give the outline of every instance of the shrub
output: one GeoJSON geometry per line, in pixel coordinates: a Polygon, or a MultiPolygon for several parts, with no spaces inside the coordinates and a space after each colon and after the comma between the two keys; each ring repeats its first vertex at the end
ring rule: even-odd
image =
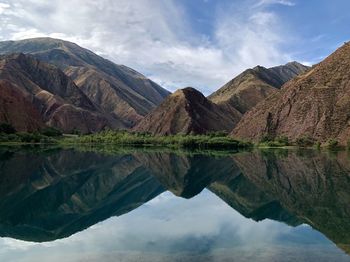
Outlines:
{"type": "Polygon", "coordinates": [[[308,136],[303,136],[305,137],[301,137],[296,140],[296,142],[297,146],[302,147],[309,147],[314,145],[315,141],[314,139],[308,136]]]}
{"type": "Polygon", "coordinates": [[[266,135],[262,137],[260,141],[260,143],[267,143],[273,141],[273,139],[270,135],[266,135]]]}
{"type": "Polygon", "coordinates": [[[17,134],[19,138],[20,141],[26,143],[39,143],[41,141],[42,135],[36,132],[32,133],[31,133],[22,132],[17,134]]]}
{"type": "Polygon", "coordinates": [[[275,141],[282,146],[287,146],[289,145],[289,141],[288,137],[284,136],[280,136],[278,137],[277,137],[275,141]]]}
{"type": "Polygon", "coordinates": [[[350,140],[348,140],[347,143],[347,149],[350,150],[350,140]]]}
{"type": "Polygon", "coordinates": [[[0,133],[11,134],[17,133],[16,132],[15,128],[11,125],[7,123],[1,123],[0,126],[0,133]]]}
{"type": "Polygon", "coordinates": [[[338,142],[338,141],[334,139],[330,139],[329,141],[328,139],[327,146],[327,147],[331,149],[335,149],[337,148],[339,143],[338,142]]]}
{"type": "Polygon", "coordinates": [[[206,134],[210,137],[226,137],[228,136],[228,132],[224,131],[216,131],[214,132],[210,132],[206,134]]]}
{"type": "Polygon", "coordinates": [[[76,135],[81,135],[81,131],[75,128],[71,131],[71,134],[76,135]]]}
{"type": "Polygon", "coordinates": [[[145,137],[151,136],[151,133],[149,132],[130,132],[130,134],[135,134],[136,136],[145,137]]]}
{"type": "Polygon", "coordinates": [[[62,136],[62,132],[59,130],[55,128],[52,127],[48,127],[43,129],[40,132],[42,135],[50,137],[57,137],[62,136]]]}
{"type": "Polygon", "coordinates": [[[149,145],[158,146],[165,146],[192,149],[227,149],[250,148],[253,146],[251,143],[243,142],[227,136],[220,136],[198,135],[185,135],[181,134],[164,136],[157,136],[146,133],[132,133],[124,131],[104,131],[102,132],[90,135],[84,135],[74,138],[65,138],[63,142],[69,143],[73,142],[80,143],[103,143],[124,145],[141,146],[149,145]]]}
{"type": "Polygon", "coordinates": [[[316,149],[320,149],[321,147],[321,143],[318,141],[317,141],[314,146],[315,146],[316,149]]]}
{"type": "Polygon", "coordinates": [[[288,137],[284,136],[279,136],[275,139],[274,139],[270,136],[265,136],[263,137],[262,137],[259,144],[262,146],[273,147],[280,147],[287,146],[289,145],[289,141],[288,137]]]}

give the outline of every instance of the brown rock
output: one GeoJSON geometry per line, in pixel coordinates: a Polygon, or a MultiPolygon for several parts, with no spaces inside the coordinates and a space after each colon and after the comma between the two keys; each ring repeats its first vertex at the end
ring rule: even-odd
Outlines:
{"type": "Polygon", "coordinates": [[[84,133],[98,131],[106,127],[114,127],[121,124],[105,115],[74,83],[71,79],[64,74],[61,70],[56,67],[37,60],[34,57],[22,54],[11,54],[13,55],[0,56],[0,80],[4,83],[8,83],[2,89],[8,100],[18,101],[20,111],[12,106],[6,106],[3,111],[8,115],[14,116],[5,120],[21,130],[19,131],[32,131],[42,126],[42,122],[66,132],[70,132],[74,130],[78,130],[84,133]],[[25,124],[24,118],[35,119],[33,126],[25,124]]]}
{"type": "Polygon", "coordinates": [[[8,123],[12,125],[16,130],[20,132],[27,131],[36,131],[43,127],[44,125],[39,112],[34,106],[34,105],[27,100],[19,90],[9,82],[0,79],[0,123],[8,123]]]}
{"type": "Polygon", "coordinates": [[[290,81],[283,86],[280,92],[277,92],[246,114],[241,121],[233,131],[232,136],[258,141],[264,136],[274,137],[284,135],[288,137],[292,140],[302,137],[307,136],[319,141],[324,142],[331,138],[337,139],[344,145],[350,136],[350,44],[347,43],[327,58],[322,62],[315,66],[308,72],[290,81]]]}
{"type": "Polygon", "coordinates": [[[171,95],[158,107],[144,118],[133,130],[140,132],[149,132],[153,134],[162,135],[176,134],[180,133],[185,134],[202,134],[214,131],[229,131],[237,123],[241,116],[241,115],[236,109],[222,107],[215,104],[210,101],[200,92],[193,88],[186,88],[177,91],[171,95]]]}
{"type": "Polygon", "coordinates": [[[33,55],[38,59],[57,66],[69,76],[91,101],[120,122],[121,121],[125,127],[132,127],[138,122],[148,113],[163,101],[170,93],[158,85],[141,74],[132,69],[122,65],[118,65],[93,53],[89,50],[83,48],[73,43],[57,39],[47,38],[34,38],[18,41],[8,41],[0,42],[0,53],[29,53],[33,55]]]}
{"type": "Polygon", "coordinates": [[[268,69],[261,66],[258,66],[252,69],[247,70],[233,79],[208,97],[211,101],[220,105],[224,105],[236,108],[239,111],[243,114],[270,95],[278,91],[278,90],[283,84],[300,74],[308,70],[309,68],[297,62],[292,62],[285,65],[274,67],[268,69]]]}

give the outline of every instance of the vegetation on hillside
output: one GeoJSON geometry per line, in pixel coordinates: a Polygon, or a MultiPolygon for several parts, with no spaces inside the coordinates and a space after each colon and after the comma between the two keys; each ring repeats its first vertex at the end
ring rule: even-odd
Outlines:
{"type": "Polygon", "coordinates": [[[0,143],[57,143],[57,139],[62,136],[62,133],[58,130],[54,128],[48,127],[45,128],[39,131],[30,133],[26,132],[17,132],[15,128],[9,124],[7,123],[0,123],[0,143]]]}
{"type": "MultiPolygon", "coordinates": [[[[321,143],[318,141],[309,136],[303,136],[298,138],[294,141],[290,141],[288,137],[284,136],[279,136],[273,139],[273,138],[265,136],[261,140],[258,145],[260,147],[275,147],[277,148],[282,147],[295,146],[301,148],[310,148],[312,147],[318,149],[321,147],[321,143]]],[[[325,143],[323,145],[324,147],[331,150],[335,150],[340,148],[339,142],[335,139],[330,139],[325,143]]],[[[346,148],[350,149],[350,140],[346,148]]]]}
{"type": "MultiPolygon", "coordinates": [[[[312,138],[307,136],[301,137],[294,141],[290,141],[287,136],[279,136],[275,138],[267,137],[263,137],[257,145],[250,142],[238,140],[229,136],[226,132],[214,132],[203,135],[187,135],[181,134],[175,135],[159,136],[144,132],[130,132],[125,130],[119,131],[106,130],[98,133],[82,135],[80,133],[76,133],[69,135],[63,135],[61,131],[51,127],[47,127],[39,131],[30,133],[22,132],[17,132],[14,127],[6,123],[0,123],[0,144],[16,143],[25,144],[50,144],[73,145],[119,145],[125,147],[163,147],[194,150],[192,149],[203,150],[234,150],[251,148],[255,146],[263,148],[281,148],[291,146],[302,148],[321,148],[321,143],[312,138]]],[[[335,139],[331,139],[322,145],[328,149],[335,150],[340,148],[339,142],[335,139]]],[[[350,139],[347,148],[350,149],[350,139]]]]}
{"type": "Polygon", "coordinates": [[[63,139],[63,143],[68,144],[115,144],[127,146],[161,146],[177,148],[200,149],[232,149],[249,148],[254,145],[251,143],[237,140],[230,137],[225,133],[220,132],[212,133],[205,135],[180,135],[158,136],[152,135],[148,133],[133,133],[125,131],[104,131],[99,133],[68,138],[63,139]]]}

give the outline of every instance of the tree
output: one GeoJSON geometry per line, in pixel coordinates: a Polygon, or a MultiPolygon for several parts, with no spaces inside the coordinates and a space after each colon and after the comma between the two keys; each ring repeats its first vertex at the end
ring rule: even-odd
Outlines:
{"type": "Polygon", "coordinates": [[[15,128],[11,125],[7,123],[0,123],[0,133],[11,134],[17,133],[16,132],[15,128]]]}

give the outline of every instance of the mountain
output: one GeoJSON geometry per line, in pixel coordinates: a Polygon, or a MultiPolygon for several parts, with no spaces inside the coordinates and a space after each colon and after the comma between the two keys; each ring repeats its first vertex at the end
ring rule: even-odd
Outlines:
{"type": "Polygon", "coordinates": [[[57,66],[67,75],[68,75],[90,100],[119,121],[123,121],[123,126],[130,127],[139,121],[150,111],[162,102],[169,92],[158,85],[141,74],[132,69],[122,65],[118,65],[97,55],[92,52],[73,43],[57,39],[47,38],[34,38],[17,41],[8,41],[0,42],[0,54],[19,53],[31,54],[40,60],[57,66]]]}
{"type": "Polygon", "coordinates": [[[297,77],[284,85],[279,93],[277,92],[258,105],[254,109],[247,113],[233,131],[231,136],[259,141],[264,135],[272,138],[282,135],[286,136],[293,140],[303,137],[309,137],[321,142],[324,142],[331,138],[336,139],[342,144],[346,144],[350,136],[350,54],[350,43],[345,43],[342,47],[337,50],[322,62],[315,66],[307,73],[297,77]]]}
{"type": "Polygon", "coordinates": [[[252,69],[248,69],[233,79],[208,97],[211,101],[220,105],[225,104],[235,108],[243,114],[270,95],[276,92],[284,84],[298,75],[303,73],[310,68],[297,62],[292,62],[280,66],[269,68],[268,69],[261,66],[258,66],[252,69]]]}
{"type": "Polygon", "coordinates": [[[135,126],[134,130],[141,132],[149,132],[153,134],[162,135],[183,133],[188,134],[192,133],[197,134],[201,134],[213,131],[231,131],[239,121],[244,113],[250,109],[270,95],[278,91],[283,84],[298,75],[308,70],[309,68],[296,62],[292,62],[285,65],[267,69],[260,66],[245,71],[207,98],[193,88],[187,88],[179,90],[170,96],[157,108],[150,113],[140,122],[135,126]]]}
{"type": "Polygon", "coordinates": [[[0,83],[3,102],[0,107],[2,110],[1,119],[12,124],[19,131],[33,131],[38,129],[45,124],[59,129],[65,132],[71,132],[74,130],[79,130],[84,133],[98,131],[106,127],[112,127],[123,126],[117,120],[108,118],[101,109],[97,106],[76,86],[72,80],[68,77],[57,67],[40,61],[29,55],[19,54],[13,54],[0,56],[0,83]]]}
{"type": "Polygon", "coordinates": [[[241,118],[241,114],[236,109],[223,106],[219,106],[213,103],[209,100],[201,93],[195,89],[188,87],[177,91],[165,99],[165,101],[149,114],[139,123],[135,126],[134,131],[143,132],[147,132],[158,135],[165,135],[182,133],[183,134],[202,134],[214,131],[230,131],[241,118]]]}

